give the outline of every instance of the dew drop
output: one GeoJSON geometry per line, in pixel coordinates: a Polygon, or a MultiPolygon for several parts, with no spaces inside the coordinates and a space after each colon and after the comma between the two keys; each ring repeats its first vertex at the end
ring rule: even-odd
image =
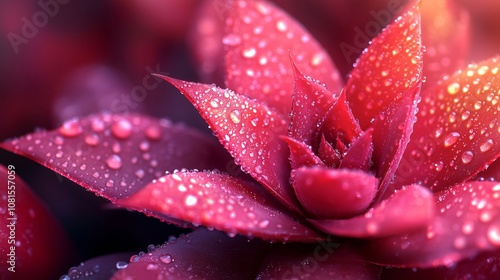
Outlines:
{"type": "Polygon", "coordinates": [[[461,236],[454,238],[454,245],[456,249],[462,249],[466,246],[466,242],[467,242],[465,237],[461,236]]]}
{"type": "Polygon", "coordinates": [[[145,174],[145,173],[143,169],[140,169],[136,171],[135,174],[139,179],[143,178],[145,174]]]}
{"type": "Polygon", "coordinates": [[[229,34],[224,37],[223,38],[222,43],[229,46],[235,46],[239,45],[242,41],[241,37],[239,35],[235,34],[229,34]]]}
{"type": "Polygon", "coordinates": [[[132,125],[129,121],[125,119],[121,119],[113,124],[111,128],[111,130],[114,136],[120,139],[126,139],[131,136],[132,132],[132,125]]]}
{"type": "Polygon", "coordinates": [[[107,166],[112,169],[116,169],[114,170],[121,168],[122,164],[122,161],[120,156],[114,154],[109,157],[108,158],[106,161],[107,166]]]}
{"type": "Polygon", "coordinates": [[[444,166],[444,163],[441,161],[438,162],[434,164],[434,169],[438,172],[442,170],[444,166]]]}
{"type": "Polygon", "coordinates": [[[488,140],[484,142],[484,143],[480,145],[480,148],[481,152],[485,152],[490,150],[493,146],[493,140],[489,139],[488,140]]]}
{"type": "Polygon", "coordinates": [[[447,89],[448,93],[452,95],[456,94],[456,92],[457,94],[460,88],[460,84],[455,82],[455,83],[450,84],[447,89]]]}
{"type": "Polygon", "coordinates": [[[237,124],[240,123],[241,119],[240,120],[241,116],[241,115],[239,111],[237,110],[233,110],[229,113],[230,119],[231,119],[233,123],[237,124]]]}
{"type": "Polygon", "coordinates": [[[173,257],[169,254],[164,254],[166,255],[162,255],[159,257],[160,261],[166,264],[168,264],[172,262],[173,261],[174,261],[173,257]]]}
{"type": "Polygon", "coordinates": [[[187,195],[185,199],[185,202],[186,206],[194,206],[197,202],[197,197],[196,197],[192,195],[187,195]]]}
{"type": "Polygon", "coordinates": [[[113,187],[114,185],[114,180],[108,180],[106,183],[106,187],[113,187]]]}
{"type": "Polygon", "coordinates": [[[161,136],[161,131],[160,127],[156,126],[151,126],[147,128],[145,132],[146,137],[150,140],[155,141],[159,140],[161,136]]]}
{"type": "Polygon", "coordinates": [[[86,144],[88,144],[90,146],[95,146],[99,143],[100,139],[98,135],[91,133],[93,134],[86,135],[84,140],[86,144]]]}
{"type": "Polygon", "coordinates": [[[139,149],[144,152],[148,151],[150,149],[150,145],[148,141],[142,141],[139,145],[139,149]]]}
{"type": "Polygon", "coordinates": [[[83,129],[80,124],[79,124],[77,119],[73,119],[68,121],[67,121],[59,128],[59,132],[62,136],[69,137],[75,137],[80,135],[83,131],[83,129]]]}
{"type": "Polygon", "coordinates": [[[100,132],[104,131],[105,127],[105,125],[103,121],[99,119],[93,119],[91,123],[91,129],[95,132],[100,132]]]}
{"type": "Polygon", "coordinates": [[[214,108],[220,107],[219,106],[219,101],[217,99],[213,99],[210,101],[210,105],[214,108]]]}
{"type": "Polygon", "coordinates": [[[247,58],[251,58],[255,57],[256,53],[257,52],[255,48],[247,48],[249,49],[244,49],[242,52],[243,57],[247,58]]]}
{"type": "Polygon", "coordinates": [[[474,109],[477,110],[481,109],[482,105],[482,102],[480,101],[476,101],[474,104],[474,109]]]}
{"type": "Polygon", "coordinates": [[[116,268],[119,269],[123,269],[127,267],[128,265],[128,263],[123,261],[120,261],[116,263],[116,268]]]}
{"type": "Polygon", "coordinates": [[[276,28],[281,32],[285,32],[287,30],[287,26],[285,22],[282,20],[278,20],[276,24],[276,28]]]}
{"type": "Polygon", "coordinates": [[[472,161],[474,155],[473,155],[472,151],[466,151],[463,153],[461,158],[463,163],[466,164],[472,161]]]}
{"type": "Polygon", "coordinates": [[[54,139],[54,143],[59,146],[63,145],[64,143],[64,138],[60,137],[61,136],[56,136],[54,139]]]}
{"type": "Polygon", "coordinates": [[[454,145],[458,140],[460,136],[460,134],[456,132],[452,132],[445,137],[444,142],[444,146],[447,147],[454,145]]]}
{"type": "Polygon", "coordinates": [[[322,53],[317,53],[312,57],[310,62],[312,66],[319,66],[322,62],[324,59],[324,57],[322,53]]]}
{"type": "Polygon", "coordinates": [[[496,224],[492,225],[488,228],[487,237],[489,241],[493,244],[497,246],[500,246],[500,226],[496,224]]]}
{"type": "Polygon", "coordinates": [[[264,220],[262,221],[257,225],[261,228],[266,228],[269,224],[270,223],[269,220],[264,220]]]}

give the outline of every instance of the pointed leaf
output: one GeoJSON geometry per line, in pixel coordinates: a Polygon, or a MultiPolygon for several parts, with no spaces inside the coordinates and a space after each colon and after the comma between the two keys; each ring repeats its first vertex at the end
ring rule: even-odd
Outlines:
{"type": "Polygon", "coordinates": [[[266,103],[285,116],[290,114],[294,84],[293,70],[289,62],[289,54],[296,59],[295,64],[307,75],[311,76],[325,84],[331,92],[338,93],[342,87],[342,81],[336,68],[326,52],[304,28],[292,18],[271,3],[263,1],[232,1],[232,6],[226,24],[226,36],[223,41],[226,46],[226,86],[240,93],[266,103]]]}
{"type": "Polygon", "coordinates": [[[422,92],[422,101],[419,105],[419,110],[411,139],[404,154],[402,164],[397,171],[394,186],[420,182],[435,191],[441,190],[462,182],[477,174],[500,156],[500,90],[500,58],[497,57],[466,68],[445,79],[434,87],[422,92]]]}
{"type": "Polygon", "coordinates": [[[58,130],[36,132],[23,137],[0,144],[2,148],[28,157],[34,160],[96,193],[113,201],[131,195],[154,179],[161,176],[167,171],[183,168],[194,169],[220,168],[224,170],[231,159],[217,143],[210,138],[190,129],[180,125],[173,125],[170,121],[151,118],[139,115],[127,115],[99,114],[80,119],[74,119],[66,122],[58,130]]]}
{"type": "Polygon", "coordinates": [[[0,165],[0,217],[1,221],[0,234],[0,251],[3,259],[0,263],[0,274],[2,279],[55,279],[74,259],[73,246],[61,227],[43,204],[21,178],[18,170],[12,165],[6,166],[0,165]]]}
{"type": "Polygon", "coordinates": [[[333,143],[339,139],[343,141],[348,144],[354,139],[358,137],[361,133],[361,130],[359,126],[358,122],[353,115],[348,103],[346,100],[345,92],[342,91],[337,101],[327,113],[324,121],[321,128],[321,131],[325,137],[326,140],[333,143]]]}
{"type": "Polygon", "coordinates": [[[281,138],[288,143],[290,150],[290,160],[292,169],[296,169],[303,166],[307,167],[316,166],[320,166],[324,167],[325,165],[319,157],[315,155],[310,146],[289,137],[283,136],[281,138]]]}
{"type": "Polygon", "coordinates": [[[312,245],[298,244],[286,245],[279,249],[272,251],[263,263],[257,279],[328,279],[345,280],[356,279],[375,280],[379,279],[381,268],[375,265],[367,263],[350,248],[331,241],[312,245]]]}
{"type": "Polygon", "coordinates": [[[295,196],[288,180],[290,169],[288,158],[288,146],[278,136],[287,135],[287,123],[281,115],[270,109],[264,104],[229,90],[208,85],[183,81],[167,77],[161,77],[176,87],[190,100],[210,126],[223,145],[231,154],[244,171],[261,183],[281,200],[290,208],[297,209],[295,196]]]}
{"type": "Polygon", "coordinates": [[[235,234],[240,234],[275,240],[298,240],[303,241],[316,239],[320,236],[312,230],[301,221],[295,219],[285,210],[267,193],[259,186],[228,175],[201,172],[195,173],[182,172],[161,177],[127,199],[118,201],[120,205],[138,210],[145,209],[156,212],[181,220],[189,221],[195,224],[209,227],[235,234]]]}
{"type": "Polygon", "coordinates": [[[357,169],[365,172],[370,170],[373,150],[373,143],[372,139],[373,129],[368,129],[370,130],[365,131],[361,136],[354,140],[349,149],[344,156],[340,164],[339,168],[353,169],[357,169]]]}
{"type": "Polygon", "coordinates": [[[290,136],[295,139],[309,145],[313,145],[313,137],[317,136],[318,129],[325,118],[326,114],[335,102],[336,100],[333,94],[322,85],[308,77],[304,76],[298,69],[292,60],[292,64],[295,77],[295,88],[293,98],[291,116],[290,136]]]}
{"type": "Polygon", "coordinates": [[[423,74],[426,78],[426,83],[422,84],[424,89],[434,84],[446,74],[454,72],[464,66],[470,46],[470,21],[468,12],[454,2],[449,0],[439,0],[435,1],[422,1],[422,42],[426,48],[423,58],[425,62],[423,66],[423,74]]]}
{"type": "Polygon", "coordinates": [[[251,275],[255,275],[262,259],[269,250],[269,245],[258,240],[249,241],[245,238],[238,236],[231,238],[223,233],[215,231],[211,232],[205,229],[201,229],[162,245],[148,253],[136,258],[123,269],[115,273],[111,280],[140,279],[211,279],[215,280],[224,279],[254,279],[251,275]]]}
{"type": "Polygon", "coordinates": [[[407,12],[386,28],[374,39],[369,47],[365,50],[356,63],[346,86],[346,95],[354,115],[358,120],[362,129],[366,129],[370,124],[372,119],[376,118],[385,108],[398,99],[422,77],[422,61],[420,27],[420,8],[412,1],[407,12]]]}
{"type": "Polygon", "coordinates": [[[433,197],[429,190],[424,187],[417,185],[413,185],[405,187],[394,193],[389,198],[368,211],[363,215],[348,219],[338,220],[310,220],[315,226],[327,233],[341,236],[363,238],[377,238],[391,235],[400,234],[424,227],[429,223],[434,214],[433,197]]]}
{"type": "Polygon", "coordinates": [[[380,264],[410,267],[433,267],[441,265],[448,265],[481,252],[499,250],[500,246],[500,182],[470,182],[457,185],[451,188],[434,194],[434,203],[437,210],[435,215],[428,227],[412,233],[374,240],[362,245],[369,260],[380,264]]]}
{"type": "Polygon", "coordinates": [[[341,157],[338,151],[333,148],[331,144],[327,142],[323,134],[321,137],[321,141],[319,147],[318,154],[322,161],[329,167],[335,167],[339,166],[340,162],[340,157],[341,157]]]}
{"type": "Polygon", "coordinates": [[[367,173],[353,170],[348,170],[330,169],[318,167],[307,168],[303,167],[292,171],[292,184],[299,200],[304,208],[312,215],[317,218],[347,218],[361,213],[368,208],[374,197],[378,186],[378,179],[367,173]]]}
{"type": "MultiPolygon", "coordinates": [[[[377,117],[373,125],[374,130],[373,135],[374,150],[373,157],[374,164],[377,176],[382,179],[375,203],[379,202],[383,198],[388,197],[394,190],[387,191],[387,188],[392,181],[409,141],[412,133],[415,120],[415,116],[418,110],[417,106],[419,99],[420,87],[421,83],[418,83],[416,86],[409,89],[400,100],[392,104],[377,117]]],[[[399,188],[403,185],[398,185],[399,188]]]]}

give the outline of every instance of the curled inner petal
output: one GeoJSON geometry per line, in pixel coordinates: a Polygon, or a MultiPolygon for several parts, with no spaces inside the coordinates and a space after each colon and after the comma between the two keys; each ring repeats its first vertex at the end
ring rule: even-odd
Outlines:
{"type": "Polygon", "coordinates": [[[317,167],[311,168],[300,168],[292,171],[292,185],[300,202],[307,212],[317,218],[347,218],[361,213],[365,211],[372,201],[375,195],[379,182],[377,178],[369,174],[358,171],[339,169],[332,169],[317,167]]]}

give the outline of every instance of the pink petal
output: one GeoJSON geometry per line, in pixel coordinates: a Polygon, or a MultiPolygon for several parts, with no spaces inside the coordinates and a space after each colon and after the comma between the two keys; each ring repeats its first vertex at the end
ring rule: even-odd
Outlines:
{"type": "Polygon", "coordinates": [[[224,169],[232,160],[215,141],[186,127],[179,125],[173,125],[170,121],[155,119],[139,115],[125,115],[99,114],[80,119],[74,119],[66,122],[58,130],[37,132],[17,139],[2,143],[1,147],[12,152],[26,156],[34,160],[96,193],[113,201],[131,195],[154,179],[169,171],[179,168],[196,169],[219,168],[224,169]]]}
{"type": "Polygon", "coordinates": [[[82,262],[77,266],[72,267],[67,271],[69,272],[58,279],[71,280],[83,279],[100,280],[107,280],[120,268],[127,265],[132,254],[130,253],[117,253],[98,257],[82,262]],[[64,278],[65,276],[70,278],[64,278]]]}
{"type": "Polygon", "coordinates": [[[354,169],[358,169],[362,171],[369,171],[371,166],[371,162],[373,150],[373,146],[372,137],[373,129],[368,129],[370,130],[365,131],[361,136],[354,140],[349,149],[344,156],[340,164],[339,168],[354,169]]]}
{"type": "Polygon", "coordinates": [[[324,49],[319,44],[299,23],[272,4],[264,1],[232,1],[232,8],[226,21],[226,36],[223,41],[226,46],[226,87],[266,103],[285,116],[289,114],[291,109],[293,88],[293,71],[289,61],[289,55],[296,59],[295,63],[305,74],[311,76],[325,84],[331,92],[336,93],[342,88],[342,81],[335,66],[324,49]]]}
{"type": "Polygon", "coordinates": [[[402,94],[417,83],[422,78],[422,61],[420,27],[420,8],[412,1],[408,11],[385,29],[374,39],[369,47],[365,50],[356,63],[346,86],[346,95],[354,115],[358,120],[362,129],[366,129],[374,118],[394,101],[401,98],[402,94]]]}
{"type": "Polygon", "coordinates": [[[374,147],[373,160],[377,176],[382,179],[376,201],[377,202],[391,194],[393,190],[387,191],[387,187],[391,183],[410,139],[417,112],[417,106],[419,98],[420,86],[420,82],[416,86],[408,90],[401,99],[393,103],[376,118],[373,127],[373,139],[374,147]]]}
{"type": "Polygon", "coordinates": [[[305,166],[307,167],[316,166],[320,166],[324,167],[325,165],[320,158],[316,155],[314,153],[311,149],[311,147],[290,137],[282,136],[281,138],[289,145],[290,151],[290,160],[292,169],[294,169],[305,166]]]}
{"type": "Polygon", "coordinates": [[[321,131],[324,135],[327,140],[333,143],[339,139],[346,143],[350,143],[354,139],[358,137],[361,133],[361,130],[359,126],[358,122],[353,115],[348,103],[346,100],[345,92],[342,91],[337,101],[330,109],[327,113],[323,125],[322,123],[321,131]]]}
{"type": "Polygon", "coordinates": [[[405,152],[400,166],[396,174],[395,186],[409,184],[415,182],[420,182],[435,191],[441,190],[465,181],[484,169],[500,156],[500,113],[499,109],[500,97],[498,93],[500,89],[500,61],[497,57],[466,68],[443,80],[434,87],[422,92],[422,101],[419,105],[419,110],[411,139],[405,152]]]}
{"type": "Polygon", "coordinates": [[[6,166],[0,165],[0,217],[1,221],[0,240],[0,249],[3,258],[0,264],[0,274],[2,279],[57,279],[61,270],[65,269],[74,259],[73,246],[61,227],[44,205],[21,178],[15,166],[11,165],[6,166]]]}
{"type": "Polygon", "coordinates": [[[378,186],[378,179],[366,173],[353,170],[348,170],[330,169],[318,167],[307,168],[303,167],[292,171],[292,184],[299,200],[304,208],[312,215],[317,218],[347,218],[361,213],[368,208],[374,197],[378,186]]]}
{"type": "Polygon", "coordinates": [[[411,185],[399,190],[386,200],[371,209],[363,215],[343,220],[310,220],[316,227],[327,233],[340,236],[364,238],[376,238],[409,232],[426,226],[432,218],[434,214],[434,208],[432,196],[429,190],[424,187],[417,185],[411,185]]]}
{"type": "Polygon", "coordinates": [[[125,268],[116,272],[111,279],[115,280],[126,279],[245,279],[250,275],[255,275],[262,260],[269,249],[266,244],[256,240],[250,241],[239,236],[231,238],[219,232],[201,229],[171,241],[142,256],[132,257],[133,261],[125,268]]]}
{"type": "Polygon", "coordinates": [[[423,66],[423,74],[426,78],[426,83],[422,84],[424,89],[433,85],[446,74],[454,72],[465,65],[465,61],[470,47],[470,20],[468,12],[464,9],[458,6],[454,1],[446,0],[439,0],[435,1],[422,1],[422,42],[426,48],[423,58],[425,62],[423,66]]]}
{"type": "Polygon", "coordinates": [[[432,267],[442,265],[450,265],[465,258],[473,256],[481,252],[500,249],[500,182],[470,182],[457,185],[434,195],[434,203],[437,210],[436,214],[427,228],[412,233],[374,240],[364,246],[369,260],[383,264],[410,267],[432,267]]]}
{"type": "Polygon", "coordinates": [[[410,280],[433,279],[500,279],[500,270],[498,266],[500,262],[500,249],[491,253],[484,253],[474,257],[465,259],[455,264],[449,266],[441,266],[423,269],[408,268],[404,269],[390,268],[385,269],[382,274],[381,279],[401,279],[410,280]]]}
{"type": "Polygon", "coordinates": [[[322,85],[308,77],[304,76],[297,68],[293,61],[292,64],[295,76],[295,88],[293,98],[291,116],[290,136],[295,139],[309,145],[313,145],[313,138],[318,134],[318,128],[322,123],[326,114],[335,102],[336,100],[333,94],[322,85]]]}
{"type": "Polygon", "coordinates": [[[350,249],[330,240],[313,245],[297,244],[286,245],[278,249],[271,252],[262,265],[259,273],[256,279],[334,279],[339,280],[362,279],[369,279],[378,280],[380,275],[381,267],[370,264],[364,261],[350,249]]]}
{"type": "Polygon", "coordinates": [[[340,155],[337,150],[334,149],[331,145],[331,144],[326,141],[324,135],[322,135],[320,144],[318,152],[319,156],[324,163],[329,167],[335,167],[339,166],[340,162],[340,155]]]}
{"type": "Polygon", "coordinates": [[[297,240],[304,241],[318,239],[319,235],[302,222],[295,219],[287,212],[281,208],[271,196],[258,186],[248,182],[228,175],[212,173],[190,173],[182,172],[165,176],[153,182],[132,196],[124,200],[118,201],[120,205],[138,210],[145,209],[199,225],[210,227],[233,234],[240,234],[276,240],[297,240]]]}
{"type": "Polygon", "coordinates": [[[288,180],[290,169],[288,158],[288,149],[286,143],[278,137],[282,135],[287,135],[287,123],[281,115],[270,109],[264,104],[226,89],[221,89],[214,86],[182,81],[167,77],[161,77],[176,87],[190,100],[210,126],[223,145],[231,154],[235,158],[237,163],[242,166],[243,170],[261,183],[281,200],[290,208],[296,209],[296,199],[288,180]]]}

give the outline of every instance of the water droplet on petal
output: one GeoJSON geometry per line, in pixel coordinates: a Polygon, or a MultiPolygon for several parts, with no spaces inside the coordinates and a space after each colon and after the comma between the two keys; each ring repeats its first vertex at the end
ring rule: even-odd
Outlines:
{"type": "Polygon", "coordinates": [[[481,152],[485,152],[490,150],[493,146],[493,140],[489,139],[488,140],[484,142],[484,143],[480,145],[480,148],[481,152]]]}
{"type": "Polygon", "coordinates": [[[287,26],[285,22],[282,20],[278,20],[276,24],[276,28],[281,32],[285,32],[287,30],[287,26]]]}
{"type": "Polygon", "coordinates": [[[86,135],[84,140],[86,144],[88,144],[90,146],[95,146],[99,143],[100,139],[99,136],[93,133],[92,134],[86,135]]]}
{"type": "Polygon", "coordinates": [[[116,263],[116,268],[119,269],[123,269],[127,267],[128,265],[128,263],[123,261],[120,261],[116,263]]]}
{"type": "Polygon", "coordinates": [[[455,82],[455,83],[450,84],[447,89],[448,93],[452,95],[456,94],[456,92],[457,94],[460,88],[460,84],[459,84],[455,82]]]}
{"type": "Polygon", "coordinates": [[[111,130],[114,136],[120,139],[125,139],[131,136],[132,132],[132,125],[129,121],[125,119],[121,119],[113,124],[111,128],[111,130]]]}
{"type": "Polygon", "coordinates": [[[235,46],[239,45],[242,41],[241,37],[239,35],[235,34],[229,34],[224,37],[223,38],[222,43],[229,46],[235,46]]]}
{"type": "Polygon", "coordinates": [[[445,137],[444,142],[445,147],[448,147],[454,145],[458,140],[460,136],[460,134],[456,132],[452,132],[445,137]]]}
{"type": "Polygon", "coordinates": [[[162,255],[159,257],[160,261],[166,264],[168,264],[172,262],[173,261],[174,261],[173,257],[169,254],[164,254],[166,255],[162,255]]]}
{"type": "Polygon", "coordinates": [[[462,154],[462,158],[461,158],[463,163],[466,164],[472,161],[474,155],[473,155],[472,151],[466,151],[462,154]]]}
{"type": "Polygon", "coordinates": [[[249,49],[244,49],[242,52],[243,57],[247,58],[251,58],[255,57],[256,53],[257,52],[255,48],[247,48],[249,49]]]}
{"type": "Polygon", "coordinates": [[[197,197],[196,197],[192,195],[187,195],[185,199],[185,202],[186,206],[194,206],[197,202],[197,197]]]}
{"type": "Polygon", "coordinates": [[[233,123],[236,123],[234,124],[240,123],[241,119],[240,120],[241,116],[241,115],[239,111],[237,110],[233,110],[228,114],[230,115],[230,119],[231,119],[233,123]]]}
{"type": "Polygon", "coordinates": [[[107,166],[112,169],[116,169],[114,170],[121,168],[122,164],[122,161],[120,156],[114,154],[109,157],[108,158],[106,161],[107,166]]]}
{"type": "Polygon", "coordinates": [[[72,137],[79,136],[83,131],[83,129],[80,124],[79,124],[77,119],[73,119],[73,120],[66,121],[59,129],[59,133],[64,136],[67,137],[72,137]]]}
{"type": "Polygon", "coordinates": [[[489,241],[493,244],[497,246],[500,246],[500,226],[496,224],[493,224],[488,228],[487,237],[489,241]]]}
{"type": "Polygon", "coordinates": [[[151,140],[155,141],[160,139],[161,135],[161,129],[157,126],[151,126],[146,129],[145,134],[148,139],[151,140]]]}

